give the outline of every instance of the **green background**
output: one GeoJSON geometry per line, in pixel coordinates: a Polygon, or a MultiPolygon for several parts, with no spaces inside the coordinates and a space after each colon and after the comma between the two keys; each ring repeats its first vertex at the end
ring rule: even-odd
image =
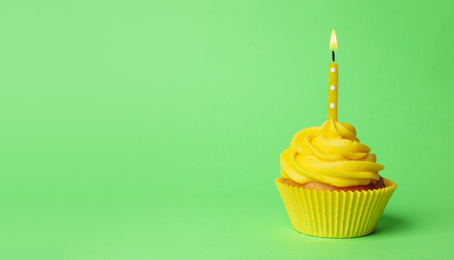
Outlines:
{"type": "Polygon", "coordinates": [[[146,1],[1,1],[0,8],[0,240],[0,258],[5,259],[81,260],[128,259],[301,259],[320,258],[353,259],[366,257],[370,259],[444,259],[453,257],[452,147],[453,143],[454,20],[453,1],[146,1]],[[294,133],[306,127],[321,125],[327,118],[327,85],[330,33],[335,27],[339,45],[339,120],[353,124],[361,141],[370,146],[386,169],[381,174],[399,184],[374,234],[360,238],[339,240],[309,237],[293,231],[274,182],[279,175],[279,155],[288,145],[294,133]]]}

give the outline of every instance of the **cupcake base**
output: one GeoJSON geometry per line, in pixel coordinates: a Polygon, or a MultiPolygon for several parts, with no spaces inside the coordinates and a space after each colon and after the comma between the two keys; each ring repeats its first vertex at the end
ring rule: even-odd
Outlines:
{"type": "Polygon", "coordinates": [[[283,200],[292,225],[296,231],[309,235],[320,237],[339,238],[346,238],[357,237],[367,235],[374,231],[383,212],[389,200],[398,184],[384,178],[385,188],[364,191],[327,191],[306,189],[288,185],[281,176],[275,182],[283,200]]]}

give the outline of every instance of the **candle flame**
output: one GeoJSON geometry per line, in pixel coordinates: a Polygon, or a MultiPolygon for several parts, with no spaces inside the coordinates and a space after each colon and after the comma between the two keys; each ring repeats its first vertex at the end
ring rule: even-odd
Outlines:
{"type": "Polygon", "coordinates": [[[330,51],[337,51],[337,39],[336,34],[334,28],[332,31],[330,42],[330,51]]]}

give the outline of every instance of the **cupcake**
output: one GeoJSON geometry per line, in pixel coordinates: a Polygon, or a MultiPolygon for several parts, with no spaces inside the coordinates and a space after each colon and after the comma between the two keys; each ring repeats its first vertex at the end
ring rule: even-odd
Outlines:
{"type": "Polygon", "coordinates": [[[302,130],[293,137],[289,147],[280,156],[281,176],[275,181],[294,229],[304,234],[321,237],[344,238],[364,236],[373,232],[389,200],[397,186],[394,182],[380,176],[379,172],[384,169],[383,165],[376,163],[376,156],[367,145],[360,143],[356,136],[356,130],[352,125],[336,121],[331,118],[319,127],[313,127],[302,130]]]}

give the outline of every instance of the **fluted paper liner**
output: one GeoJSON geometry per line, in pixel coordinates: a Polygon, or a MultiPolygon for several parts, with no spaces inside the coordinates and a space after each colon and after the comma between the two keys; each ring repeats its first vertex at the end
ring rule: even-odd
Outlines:
{"type": "Polygon", "coordinates": [[[320,237],[343,238],[357,237],[367,235],[374,231],[381,216],[389,200],[397,186],[397,184],[390,180],[384,178],[385,188],[365,191],[327,191],[306,189],[290,186],[284,183],[279,178],[275,181],[283,200],[291,222],[295,230],[304,234],[320,237]]]}

